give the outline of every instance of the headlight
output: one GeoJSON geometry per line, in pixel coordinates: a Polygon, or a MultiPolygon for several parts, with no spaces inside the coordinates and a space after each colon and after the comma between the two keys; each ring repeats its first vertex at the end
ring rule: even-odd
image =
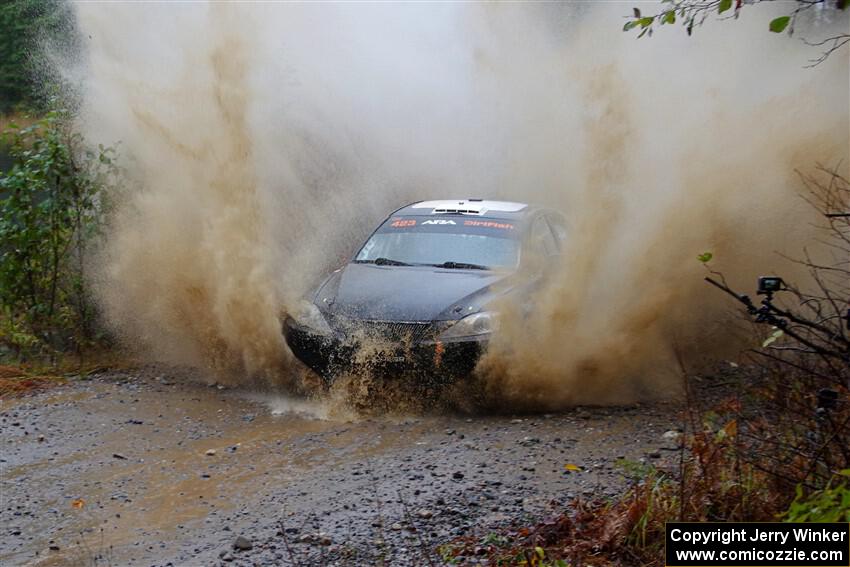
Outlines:
{"type": "Polygon", "coordinates": [[[311,302],[302,299],[294,311],[290,315],[297,325],[304,327],[323,335],[331,334],[332,330],[318,308],[311,302]]]}
{"type": "Polygon", "coordinates": [[[479,336],[489,334],[496,330],[498,322],[496,313],[486,311],[469,315],[461,319],[451,326],[439,336],[439,339],[444,339],[479,336]]]}

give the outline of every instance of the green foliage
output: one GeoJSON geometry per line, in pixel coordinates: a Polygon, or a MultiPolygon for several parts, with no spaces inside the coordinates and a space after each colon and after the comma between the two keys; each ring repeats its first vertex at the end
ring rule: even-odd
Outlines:
{"type": "MultiPolygon", "coordinates": [[[[633,13],[623,27],[623,31],[629,31],[639,27],[641,30],[637,37],[651,36],[655,25],[668,25],[675,24],[678,18],[681,21],[688,35],[692,35],[694,28],[702,25],[710,16],[725,15],[720,19],[738,18],[742,9],[746,6],[763,2],[768,0],[753,0],[747,3],[740,0],[661,0],[664,9],[655,14],[643,15],[638,8],[633,8],[633,13]]],[[[776,33],[780,33],[790,28],[798,14],[815,6],[839,10],[845,10],[848,4],[847,0],[825,0],[819,1],[797,0],[790,4],[788,15],[775,18],[769,22],[769,31],[776,33]]],[[[819,63],[840,47],[850,44],[850,34],[841,34],[814,45],[826,45],[827,49],[823,55],[812,63],[819,63]]]]}
{"type": "Polygon", "coordinates": [[[765,348],[769,346],[784,336],[784,331],[781,329],[775,329],[762,343],[762,347],[765,348]]]}
{"type": "Polygon", "coordinates": [[[773,19],[769,24],[769,31],[776,33],[780,33],[784,31],[789,24],[791,20],[790,16],[783,16],[773,19]]]}
{"type": "Polygon", "coordinates": [[[71,130],[70,116],[63,112],[51,112],[27,129],[13,126],[2,135],[13,161],[12,167],[0,177],[0,301],[3,307],[0,341],[21,354],[84,346],[93,339],[93,308],[87,299],[83,285],[88,251],[99,236],[104,205],[104,188],[116,181],[115,149],[100,146],[96,152],[86,148],[82,135],[71,130]]]}
{"type": "Polygon", "coordinates": [[[25,317],[19,314],[14,313],[9,306],[4,305],[2,316],[0,316],[0,342],[10,346],[18,351],[31,352],[39,349],[40,343],[39,339],[31,333],[25,317]]]}
{"type": "Polygon", "coordinates": [[[38,49],[38,43],[42,38],[60,36],[65,39],[74,38],[73,19],[68,3],[57,0],[3,0],[0,4],[0,114],[6,114],[18,107],[37,109],[43,109],[44,101],[40,99],[34,75],[34,55],[38,49]]]}
{"type": "Polygon", "coordinates": [[[438,552],[443,563],[449,565],[456,565],[461,561],[454,555],[458,552],[454,545],[443,545],[438,548],[438,552]]]}
{"type": "Polygon", "coordinates": [[[713,256],[713,253],[709,252],[705,252],[697,256],[698,261],[702,263],[706,263],[712,260],[713,256]]]}
{"type": "Polygon", "coordinates": [[[850,468],[842,471],[837,475],[841,480],[836,484],[831,483],[823,489],[815,491],[806,496],[801,485],[797,486],[795,499],[783,515],[783,519],[788,522],[850,522],[850,468]]]}
{"type": "Polygon", "coordinates": [[[481,545],[493,545],[501,547],[507,546],[510,542],[505,537],[499,534],[491,532],[481,539],[481,545]]]}
{"type": "Polygon", "coordinates": [[[628,459],[618,459],[615,464],[620,470],[625,477],[633,481],[642,481],[657,473],[656,469],[653,465],[628,459]]]}

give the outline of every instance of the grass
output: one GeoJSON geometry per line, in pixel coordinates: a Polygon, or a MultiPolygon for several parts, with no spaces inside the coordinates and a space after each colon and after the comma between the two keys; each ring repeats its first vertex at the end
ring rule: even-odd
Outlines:
{"type": "Polygon", "coordinates": [[[70,379],[83,379],[94,374],[108,370],[129,369],[138,366],[137,361],[113,350],[102,350],[88,353],[84,359],[69,354],[52,363],[44,362],[13,362],[0,365],[0,399],[20,396],[66,383],[70,379]]]}
{"type": "Polygon", "coordinates": [[[19,366],[12,366],[2,365],[0,368],[0,399],[15,397],[57,385],[65,382],[64,377],[53,375],[44,375],[32,372],[19,366]]]}

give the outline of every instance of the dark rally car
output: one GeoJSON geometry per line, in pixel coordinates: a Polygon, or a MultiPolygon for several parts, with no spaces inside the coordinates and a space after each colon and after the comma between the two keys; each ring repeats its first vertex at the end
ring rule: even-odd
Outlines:
{"type": "Polygon", "coordinates": [[[419,202],[397,209],[378,227],[347,265],[329,275],[284,323],[285,338],[294,355],[328,381],[345,371],[364,370],[386,376],[417,372],[430,381],[447,382],[470,374],[498,324],[498,313],[491,310],[493,300],[506,294],[516,294],[521,301],[528,296],[544,277],[553,257],[559,255],[565,232],[563,218],[558,212],[513,202],[470,199],[419,202]]]}

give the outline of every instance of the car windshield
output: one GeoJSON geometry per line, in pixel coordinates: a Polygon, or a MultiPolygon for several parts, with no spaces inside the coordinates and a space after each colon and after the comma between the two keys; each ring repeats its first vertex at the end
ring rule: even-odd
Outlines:
{"type": "Polygon", "coordinates": [[[518,231],[513,223],[496,219],[471,219],[456,216],[452,218],[442,217],[391,217],[370,238],[355,257],[355,262],[391,265],[434,265],[448,268],[471,269],[514,268],[518,261],[519,248],[518,231]]]}

